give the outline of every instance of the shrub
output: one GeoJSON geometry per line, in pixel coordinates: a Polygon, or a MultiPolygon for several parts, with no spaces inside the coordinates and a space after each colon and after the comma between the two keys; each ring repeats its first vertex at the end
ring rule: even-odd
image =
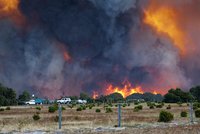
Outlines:
{"type": "Polygon", "coordinates": [[[130,103],[128,103],[127,106],[130,106],[130,103]]]}
{"type": "Polygon", "coordinates": [[[180,106],[178,107],[182,107],[182,102],[177,102],[177,104],[180,106]]]}
{"type": "Polygon", "coordinates": [[[195,116],[198,118],[200,118],[200,109],[199,109],[195,111],[195,116]]]}
{"type": "Polygon", "coordinates": [[[41,110],[41,107],[36,107],[37,110],[41,110]]]}
{"type": "Polygon", "coordinates": [[[199,102],[195,102],[193,105],[193,109],[195,110],[199,108],[200,108],[200,103],[199,102]]]}
{"type": "Polygon", "coordinates": [[[164,106],[162,104],[158,104],[157,106],[156,104],[156,108],[162,108],[164,106]]]}
{"type": "Polygon", "coordinates": [[[140,109],[139,110],[136,106],[134,109],[134,112],[138,112],[140,109]]]}
{"type": "Polygon", "coordinates": [[[182,111],[180,114],[181,117],[187,117],[187,112],[186,111],[182,111]]]}
{"type": "Polygon", "coordinates": [[[57,108],[53,106],[49,106],[48,110],[50,113],[54,113],[57,109],[57,108]]]}
{"type": "Polygon", "coordinates": [[[4,111],[4,108],[0,108],[0,111],[4,111]]]}
{"type": "Polygon", "coordinates": [[[151,109],[154,109],[154,106],[152,105],[148,107],[151,109]]]}
{"type": "Polygon", "coordinates": [[[161,111],[159,115],[159,120],[157,121],[162,122],[169,122],[173,120],[174,118],[173,114],[167,111],[161,111]]]}
{"type": "Polygon", "coordinates": [[[97,114],[98,113],[102,111],[100,109],[96,109],[97,114]]]}
{"type": "Polygon", "coordinates": [[[143,106],[141,105],[139,105],[134,108],[141,110],[143,109],[143,106]]]}
{"type": "Polygon", "coordinates": [[[62,106],[62,110],[66,110],[66,108],[62,106]]]}
{"type": "Polygon", "coordinates": [[[58,122],[59,120],[59,116],[56,115],[54,119],[55,122],[58,122]]]}
{"type": "Polygon", "coordinates": [[[10,110],[11,108],[10,107],[6,107],[6,110],[10,110]]]}
{"type": "Polygon", "coordinates": [[[168,105],[166,109],[171,109],[171,105],[168,105]]]}
{"type": "Polygon", "coordinates": [[[113,112],[111,108],[106,108],[106,113],[110,113],[113,112]]]}
{"type": "Polygon", "coordinates": [[[140,103],[138,102],[134,102],[134,105],[138,105],[140,103]]]}
{"type": "Polygon", "coordinates": [[[128,104],[123,104],[122,107],[126,107],[127,105],[128,104]]]}
{"type": "Polygon", "coordinates": [[[82,111],[82,107],[79,107],[75,110],[78,111],[82,111]]]}
{"type": "Polygon", "coordinates": [[[34,114],[32,118],[36,121],[40,119],[40,118],[39,114],[34,114]]]}

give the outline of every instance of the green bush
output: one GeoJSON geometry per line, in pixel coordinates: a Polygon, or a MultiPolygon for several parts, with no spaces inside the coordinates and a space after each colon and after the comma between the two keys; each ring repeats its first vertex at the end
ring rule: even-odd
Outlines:
{"type": "Polygon", "coordinates": [[[98,113],[102,111],[100,109],[96,109],[97,114],[98,113]]]}
{"type": "Polygon", "coordinates": [[[200,118],[200,109],[199,109],[195,111],[195,116],[198,118],[200,118]]]}
{"type": "Polygon", "coordinates": [[[39,114],[34,114],[32,118],[36,121],[40,119],[40,118],[39,114]]]}
{"type": "Polygon", "coordinates": [[[0,111],[4,111],[4,108],[0,108],[0,111]]]}
{"type": "Polygon", "coordinates": [[[37,110],[41,110],[41,107],[36,107],[37,110]]]}
{"type": "Polygon", "coordinates": [[[151,109],[154,109],[154,106],[152,105],[148,107],[151,109]]]}
{"type": "Polygon", "coordinates": [[[195,102],[193,105],[193,109],[196,110],[199,108],[200,108],[200,103],[199,102],[195,102]]]}
{"type": "Polygon", "coordinates": [[[82,107],[79,107],[75,110],[78,111],[82,111],[82,107]]]}
{"type": "Polygon", "coordinates": [[[134,112],[136,112],[140,111],[140,108],[139,110],[136,106],[134,109],[134,112]]]}
{"type": "Polygon", "coordinates": [[[162,104],[158,104],[157,106],[156,104],[156,108],[162,108],[164,106],[162,104]]]}
{"type": "Polygon", "coordinates": [[[181,117],[187,117],[187,112],[186,111],[182,111],[180,114],[181,117]]]}
{"type": "Polygon", "coordinates": [[[166,109],[171,109],[171,105],[168,105],[166,109]]]}
{"type": "Polygon", "coordinates": [[[137,107],[136,105],[134,109],[137,109],[142,110],[143,108],[143,106],[142,105],[138,105],[137,107]]]}
{"type": "Polygon", "coordinates": [[[111,108],[106,108],[106,113],[110,113],[113,112],[111,108]]]}
{"type": "Polygon", "coordinates": [[[11,108],[10,107],[6,107],[6,110],[10,110],[11,108]]]}
{"type": "Polygon", "coordinates": [[[140,103],[138,102],[134,102],[134,105],[138,105],[140,103]]]}
{"type": "Polygon", "coordinates": [[[161,111],[159,115],[159,120],[157,121],[162,122],[169,122],[173,120],[174,118],[173,114],[167,111],[161,111]]]}
{"type": "Polygon", "coordinates": [[[128,104],[123,104],[122,107],[126,107],[127,105],[128,104]]]}
{"type": "Polygon", "coordinates": [[[66,108],[62,106],[62,111],[65,110],[66,110],[66,108]]]}
{"type": "Polygon", "coordinates": [[[54,113],[57,109],[57,108],[53,106],[50,106],[49,105],[48,110],[50,113],[54,113]]]}

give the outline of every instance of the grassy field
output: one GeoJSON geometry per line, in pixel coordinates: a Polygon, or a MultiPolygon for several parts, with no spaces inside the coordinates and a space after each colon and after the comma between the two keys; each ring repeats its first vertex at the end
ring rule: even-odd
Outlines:
{"type": "Polygon", "coordinates": [[[147,103],[142,103],[143,107],[143,110],[136,112],[133,111],[135,105],[131,104],[130,106],[122,107],[122,128],[116,128],[117,122],[117,107],[113,106],[112,108],[113,112],[109,113],[105,113],[103,105],[98,107],[96,106],[91,109],[87,108],[86,110],[80,111],[76,111],[78,106],[71,109],[65,105],[62,106],[66,108],[62,113],[62,129],[58,130],[58,122],[56,122],[56,117],[59,112],[51,113],[48,112],[48,106],[41,106],[41,110],[37,110],[34,106],[14,106],[9,110],[5,110],[0,112],[0,132],[4,133],[9,132],[20,132],[39,131],[43,131],[51,133],[58,131],[62,131],[64,133],[126,133],[131,133],[136,134],[145,133],[154,134],[189,133],[200,133],[199,119],[195,118],[195,124],[191,125],[189,121],[189,117],[180,117],[181,111],[185,111],[189,112],[189,108],[186,103],[181,106],[177,104],[170,104],[172,109],[166,109],[167,104],[161,108],[149,109],[146,104],[147,103]],[[158,122],[159,113],[161,110],[165,110],[169,111],[174,114],[174,120],[169,123],[164,123],[158,122]],[[32,116],[39,111],[41,119],[35,122],[32,117],[32,116]],[[97,108],[101,110],[100,114],[95,112],[97,108]]]}

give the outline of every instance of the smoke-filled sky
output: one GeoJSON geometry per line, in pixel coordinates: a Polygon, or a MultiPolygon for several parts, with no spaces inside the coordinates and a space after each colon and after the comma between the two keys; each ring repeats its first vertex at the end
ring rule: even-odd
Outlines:
{"type": "Polygon", "coordinates": [[[114,0],[0,0],[0,83],[13,88],[19,93],[24,90],[28,90],[40,96],[54,98],[63,95],[76,95],[83,91],[92,94],[93,90],[99,93],[104,93],[105,85],[110,84],[121,87],[121,83],[125,80],[129,81],[134,86],[140,86],[145,91],[157,91],[164,94],[168,89],[179,87],[188,90],[191,86],[198,85],[200,80],[200,63],[199,59],[200,53],[200,0],[114,0]]]}

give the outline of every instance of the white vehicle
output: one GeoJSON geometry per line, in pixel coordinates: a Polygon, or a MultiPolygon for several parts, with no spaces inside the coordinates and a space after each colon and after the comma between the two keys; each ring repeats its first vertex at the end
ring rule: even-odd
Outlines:
{"type": "Polygon", "coordinates": [[[36,104],[35,100],[31,100],[26,102],[25,103],[25,104],[30,105],[35,105],[36,104]]]}
{"type": "Polygon", "coordinates": [[[82,100],[80,99],[76,101],[81,104],[86,104],[88,102],[86,100],[82,100]]]}
{"type": "Polygon", "coordinates": [[[71,101],[71,99],[69,98],[63,98],[59,100],[57,100],[57,103],[61,103],[64,104],[72,102],[71,101]]]}

